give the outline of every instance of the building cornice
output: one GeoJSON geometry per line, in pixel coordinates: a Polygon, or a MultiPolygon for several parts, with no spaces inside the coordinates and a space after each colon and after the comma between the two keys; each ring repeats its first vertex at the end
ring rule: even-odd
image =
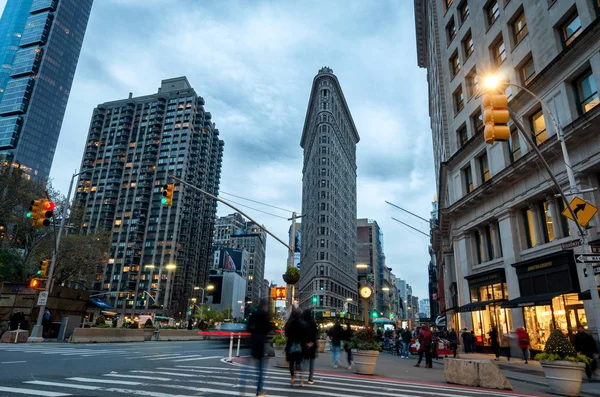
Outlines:
{"type": "Polygon", "coordinates": [[[417,63],[420,68],[427,68],[427,6],[428,0],[414,0],[415,28],[416,33],[417,63]]]}

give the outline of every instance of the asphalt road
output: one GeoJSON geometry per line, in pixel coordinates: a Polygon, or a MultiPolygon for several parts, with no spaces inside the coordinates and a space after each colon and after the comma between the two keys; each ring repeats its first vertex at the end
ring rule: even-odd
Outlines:
{"type": "MultiPolygon", "coordinates": [[[[224,396],[255,395],[256,371],[248,359],[232,363],[225,362],[229,347],[224,343],[200,341],[196,342],[153,342],[118,344],[95,344],[79,345],[50,343],[34,344],[0,344],[0,397],[33,396],[57,397],[64,396],[139,396],[162,397],[189,396],[224,396]]],[[[348,397],[381,396],[438,396],[442,397],[467,396],[516,396],[512,393],[494,392],[428,383],[394,381],[387,379],[318,371],[315,377],[315,385],[291,388],[289,374],[286,369],[267,367],[265,388],[268,396],[341,396],[348,397]]],[[[247,351],[242,351],[241,356],[247,355],[247,351]]]]}

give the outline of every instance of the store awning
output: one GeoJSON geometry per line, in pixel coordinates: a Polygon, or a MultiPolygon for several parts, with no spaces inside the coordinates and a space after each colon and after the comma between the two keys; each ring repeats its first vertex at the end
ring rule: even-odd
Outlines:
{"type": "Polygon", "coordinates": [[[517,298],[507,301],[502,304],[502,308],[511,308],[528,307],[535,306],[550,305],[554,297],[561,295],[568,292],[551,292],[553,293],[548,293],[530,296],[526,296],[517,298]]]}
{"type": "Polygon", "coordinates": [[[477,311],[486,310],[486,309],[488,305],[503,302],[503,300],[490,300],[488,301],[476,302],[472,302],[457,308],[456,312],[462,312],[460,313],[477,311]]]}
{"type": "MultiPolygon", "coordinates": [[[[591,300],[591,295],[590,290],[587,290],[580,293],[579,292],[578,299],[581,300],[591,300]]],[[[598,290],[598,294],[600,295],[600,287],[598,290]]]]}
{"type": "Polygon", "coordinates": [[[111,309],[114,307],[105,301],[100,299],[90,298],[89,297],[89,301],[94,305],[100,308],[107,309],[111,309]]]}

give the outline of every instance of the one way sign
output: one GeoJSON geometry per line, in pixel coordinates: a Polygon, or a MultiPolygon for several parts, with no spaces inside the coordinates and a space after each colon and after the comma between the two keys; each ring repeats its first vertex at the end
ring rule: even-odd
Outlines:
{"type": "Polygon", "coordinates": [[[600,255],[592,254],[580,254],[580,255],[576,257],[577,262],[582,263],[591,263],[600,262],[600,255]]]}

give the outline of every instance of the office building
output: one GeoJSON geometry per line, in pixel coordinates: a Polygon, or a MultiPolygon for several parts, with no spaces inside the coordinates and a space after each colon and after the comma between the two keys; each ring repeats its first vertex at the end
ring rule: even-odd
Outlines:
{"type": "Polygon", "coordinates": [[[244,302],[244,298],[246,287],[246,279],[237,272],[224,270],[216,274],[209,275],[209,285],[214,286],[210,292],[208,298],[208,304],[212,310],[219,310],[223,311],[226,319],[242,321],[244,317],[246,307],[244,302]]]}
{"type": "MultiPolygon", "coordinates": [[[[570,190],[558,132],[550,118],[553,114],[562,132],[578,189],[596,188],[599,184],[600,154],[600,108],[597,88],[600,84],[600,30],[599,5],[596,0],[565,0],[555,1],[495,0],[480,2],[461,0],[415,0],[417,65],[427,69],[430,111],[438,200],[438,217],[432,239],[439,275],[443,277],[445,305],[440,311],[447,315],[449,327],[474,329],[479,344],[488,345],[491,326],[497,326],[500,336],[524,326],[530,335],[532,351],[542,351],[552,329],[559,329],[571,336],[580,324],[597,337],[588,283],[581,266],[576,266],[574,254],[580,252],[576,225],[561,214],[566,207],[534,153],[510,119],[510,139],[487,145],[484,140],[481,92],[483,78],[492,74],[498,77],[500,90],[508,96],[508,105],[551,167],[563,190],[570,190]],[[536,96],[548,105],[543,108],[536,96]]],[[[593,246],[600,243],[597,214],[590,222],[588,232],[593,246]]],[[[597,207],[600,203],[600,189],[576,195],[597,207]]]]}
{"type": "Polygon", "coordinates": [[[358,301],[356,259],[356,145],[360,139],[338,80],[329,67],[323,67],[313,81],[300,144],[304,151],[302,203],[302,222],[301,229],[304,242],[301,253],[301,276],[297,290],[300,308],[313,308],[316,313],[341,310],[349,297],[351,301],[347,313],[356,314],[358,301]],[[316,305],[312,303],[312,296],[316,296],[316,305]]]}
{"type": "Polygon", "coordinates": [[[89,233],[109,230],[112,240],[108,263],[98,274],[93,290],[99,292],[114,292],[116,296],[109,298],[115,309],[129,315],[152,309],[170,317],[185,316],[187,301],[197,286],[204,287],[212,261],[212,239],[216,210],[216,202],[170,178],[171,174],[214,195],[218,195],[224,144],[209,112],[204,109],[204,99],[198,96],[185,77],[163,80],[157,94],[135,97],[130,93],[128,98],[101,104],[94,109],[84,152],[75,200],[84,210],[83,231],[89,233]],[[162,204],[162,186],[167,183],[174,183],[174,192],[171,206],[162,204]]]}
{"type": "Polygon", "coordinates": [[[8,0],[0,21],[0,111],[0,159],[18,164],[27,174],[45,180],[49,175],[84,36],[92,6],[93,0],[8,0]]]}
{"type": "MultiPolygon", "coordinates": [[[[430,300],[428,299],[422,299],[420,300],[419,301],[419,309],[420,317],[427,318],[431,318],[430,305],[430,300]]],[[[435,320],[435,318],[432,319],[435,320]]]]}
{"type": "Polygon", "coordinates": [[[377,222],[374,220],[363,218],[357,220],[357,241],[356,245],[357,255],[357,267],[359,274],[359,279],[363,279],[373,288],[373,293],[369,307],[381,313],[387,311],[388,301],[388,294],[391,283],[389,276],[390,270],[386,269],[383,241],[383,234],[377,222]]]}

